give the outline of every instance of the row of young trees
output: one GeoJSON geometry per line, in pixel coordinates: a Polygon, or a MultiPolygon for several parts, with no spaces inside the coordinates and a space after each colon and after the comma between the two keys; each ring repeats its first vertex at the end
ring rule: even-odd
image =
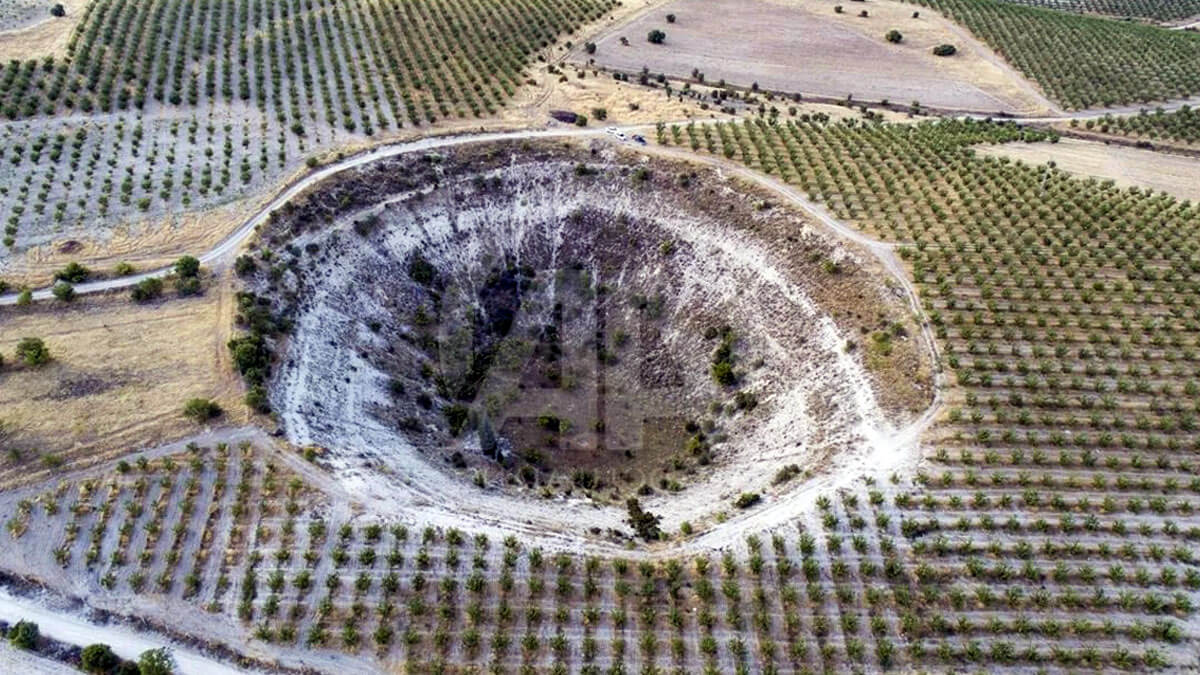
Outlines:
{"type": "Polygon", "coordinates": [[[377,127],[434,121],[445,116],[482,115],[502,104],[524,80],[523,70],[534,55],[562,34],[599,17],[613,5],[609,0],[515,0],[497,5],[476,0],[443,0],[427,3],[336,3],[329,0],[155,0],[151,2],[104,0],[89,5],[68,46],[68,58],[9,63],[0,75],[0,109],[10,119],[50,113],[63,109],[108,112],[158,105],[194,106],[203,101],[252,102],[294,125],[304,126],[320,107],[329,123],[370,132],[377,127]]]}
{"type": "Polygon", "coordinates": [[[1005,0],[1005,1],[1029,6],[1122,18],[1131,17],[1150,19],[1161,21],[1175,21],[1200,16],[1200,0],[1005,0]]]}
{"type": "Polygon", "coordinates": [[[1068,526],[1062,513],[1043,528],[1033,514],[1003,518],[1015,505],[956,502],[958,487],[921,474],[911,487],[894,475],[885,485],[869,478],[852,489],[817,498],[815,510],[781,531],[747,538],[738,550],[654,561],[550,552],[508,536],[498,546],[485,535],[376,520],[330,521],[303,483],[260,461],[252,447],[193,449],[180,456],[118,463],[115,480],[62,485],[32,500],[27,510],[38,528],[67,520],[66,534],[89,532],[85,542],[64,545],[78,553],[61,561],[70,573],[98,579],[103,594],[170,594],[241,623],[251,636],[286,651],[330,650],[405,662],[410,669],[467,668],[595,673],[653,669],[663,672],[802,672],[960,667],[1085,666],[1127,670],[1168,665],[1178,659],[1199,580],[1191,547],[1165,530],[1109,535],[1086,520],[1068,526]],[[118,555],[162,539],[152,555],[118,555]],[[172,552],[190,571],[171,572],[172,552]],[[104,535],[105,528],[119,528],[119,539],[104,535]],[[199,540],[200,548],[175,543],[199,540]]]}
{"type": "Polygon", "coordinates": [[[919,4],[938,10],[969,29],[1024,74],[1039,84],[1052,99],[1069,108],[1076,109],[1162,101],[1184,98],[1200,93],[1200,34],[1021,5],[1005,0],[913,0],[919,4]]]}
{"type": "Polygon", "coordinates": [[[528,64],[560,35],[600,16],[612,6],[611,0],[520,0],[498,4],[472,0],[443,0],[431,3],[337,3],[326,0],[103,1],[89,4],[70,42],[67,58],[10,62],[0,67],[0,116],[25,121],[4,126],[0,160],[12,169],[0,189],[0,215],[4,220],[3,242],[9,250],[40,244],[73,229],[99,230],[113,223],[159,218],[247,193],[293,167],[312,149],[402,126],[427,124],[446,119],[494,114],[526,81],[528,64]],[[92,116],[114,112],[116,119],[60,121],[51,115],[67,112],[92,116]]]}
{"type": "Polygon", "coordinates": [[[1190,145],[1200,142],[1200,110],[1185,104],[1177,110],[1169,112],[1159,109],[1152,112],[1142,110],[1137,115],[1121,116],[1106,115],[1099,119],[1090,119],[1083,122],[1073,121],[1072,126],[1102,133],[1115,134],[1154,141],[1171,141],[1190,145]]]}
{"type": "MultiPolygon", "coordinates": [[[[946,609],[960,615],[919,629],[933,639],[920,658],[935,663],[1013,661],[1015,641],[1031,632],[1029,611],[1053,620],[1042,637],[1061,634],[1082,617],[1077,634],[1129,643],[1157,635],[1169,645],[1190,637],[1178,623],[1156,632],[1157,615],[1192,616],[1200,578],[1192,552],[1200,529],[1191,525],[1200,503],[1200,429],[1195,394],[1200,387],[1200,211],[1195,204],[1148,190],[1118,188],[1110,181],[1078,179],[1048,166],[1037,167],[975,153],[972,145],[1001,142],[1053,142],[1053,134],[1002,123],[946,120],[934,123],[894,124],[856,120],[834,123],[819,115],[785,122],[770,116],[745,122],[664,129],[661,140],[675,139],[781,177],[858,228],[900,243],[957,389],[933,443],[932,466],[917,477],[921,490],[896,495],[904,536],[912,542],[913,571],[921,585],[969,584],[987,600],[953,601],[946,609]],[[967,642],[945,647],[935,636],[966,636],[967,642]],[[1094,622],[1096,613],[1114,617],[1110,628],[1094,622]],[[1105,593],[1088,595],[1101,577],[1106,580],[1105,593]],[[1028,584],[1059,587],[1030,594],[1028,584]]],[[[1131,668],[1127,643],[1105,655],[1106,662],[1131,668]]],[[[1173,646],[1133,663],[1162,664],[1173,646]]],[[[1062,666],[1079,663],[1077,654],[1063,654],[1062,666]]]]}
{"type": "Polygon", "coordinates": [[[95,675],[172,675],[177,668],[174,656],[168,648],[162,647],[143,651],[136,660],[125,660],[118,656],[108,644],[94,643],[79,649],[77,658],[70,656],[69,645],[64,656],[63,644],[59,643],[50,644],[50,640],[42,636],[38,624],[27,620],[20,620],[7,629],[7,639],[12,646],[18,649],[44,653],[48,658],[64,660],[79,667],[83,672],[95,675]]]}

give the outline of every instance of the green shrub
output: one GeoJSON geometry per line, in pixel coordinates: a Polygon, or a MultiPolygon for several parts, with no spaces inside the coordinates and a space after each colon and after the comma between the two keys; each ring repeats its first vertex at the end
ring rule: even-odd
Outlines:
{"type": "Polygon", "coordinates": [[[954,45],[946,44],[941,44],[936,46],[932,50],[933,54],[940,57],[947,57],[956,54],[957,50],[954,45]]]}
{"type": "Polygon", "coordinates": [[[138,660],[139,675],[171,675],[175,672],[176,664],[170,650],[165,647],[146,651],[141,654],[138,660]]]}
{"type": "Polygon", "coordinates": [[[10,644],[17,648],[27,650],[32,650],[36,648],[40,636],[38,624],[20,619],[9,631],[8,636],[10,644]]]}
{"type": "Polygon", "coordinates": [[[203,291],[201,280],[198,276],[180,276],[175,281],[175,285],[176,291],[179,295],[184,297],[198,295],[203,291]]]}
{"type": "Polygon", "coordinates": [[[903,37],[901,33],[897,30],[892,29],[888,32],[885,37],[888,42],[896,44],[903,42],[903,37]]]}
{"type": "Polygon", "coordinates": [[[80,668],[88,673],[98,674],[107,674],[112,672],[121,664],[121,660],[107,644],[98,643],[86,646],[80,654],[80,668]]]}
{"type": "Polygon", "coordinates": [[[743,493],[734,501],[734,506],[740,509],[746,509],[756,505],[761,502],[762,498],[760,494],[756,492],[746,492],[748,493],[743,493]]]}
{"type": "Polygon", "coordinates": [[[711,374],[715,381],[722,386],[731,386],[737,383],[737,377],[733,368],[733,354],[734,336],[732,330],[728,327],[724,327],[721,331],[722,339],[721,344],[715,349],[712,357],[711,374]]]}
{"type": "Polygon", "coordinates": [[[270,407],[267,393],[265,388],[261,384],[257,384],[250,387],[244,399],[245,404],[255,411],[263,414],[270,412],[270,407]]]}
{"type": "Polygon", "coordinates": [[[185,404],[183,412],[185,416],[193,420],[198,423],[204,423],[221,415],[223,411],[217,403],[208,399],[196,397],[188,400],[185,404]]]}
{"type": "Polygon", "coordinates": [[[251,384],[261,384],[269,374],[271,354],[264,337],[257,332],[230,339],[227,345],[232,354],[234,366],[243,377],[251,384]]]}
{"type": "Polygon", "coordinates": [[[411,279],[423,285],[428,286],[432,284],[437,274],[437,268],[418,252],[413,254],[412,260],[410,260],[408,272],[411,279]]]}
{"type": "Polygon", "coordinates": [[[163,283],[161,279],[156,277],[152,277],[141,280],[131,288],[131,298],[136,302],[147,302],[161,296],[163,288],[163,283]]]}
{"type": "Polygon", "coordinates": [[[453,404],[443,408],[443,414],[448,424],[451,435],[456,436],[462,431],[468,419],[468,409],[464,406],[460,404],[453,404]]]}
{"type": "Polygon", "coordinates": [[[64,302],[69,302],[75,300],[76,294],[73,285],[64,281],[60,281],[52,287],[52,295],[57,299],[64,302]]]}
{"type": "Polygon", "coordinates": [[[665,42],[666,36],[665,32],[658,29],[654,29],[649,32],[647,38],[650,43],[655,44],[662,44],[665,42]]]}
{"type": "Polygon", "coordinates": [[[660,538],[660,532],[659,525],[661,521],[661,517],[643,510],[638,499],[630,497],[627,502],[628,521],[638,535],[647,541],[652,541],[660,538]]]}
{"type": "Polygon", "coordinates": [[[788,482],[801,473],[800,467],[796,464],[790,464],[781,468],[776,474],[772,482],[775,485],[779,485],[788,482]]]}
{"type": "Polygon", "coordinates": [[[27,337],[20,340],[16,349],[16,355],[17,359],[32,367],[36,367],[46,364],[50,359],[50,353],[44,342],[41,338],[33,337],[27,337]]]}
{"type": "Polygon", "coordinates": [[[173,267],[175,274],[181,277],[194,277],[198,275],[200,271],[200,263],[198,259],[192,256],[182,256],[175,262],[173,267]]]}
{"type": "Polygon", "coordinates": [[[63,269],[56,271],[53,277],[57,280],[64,281],[74,284],[81,283],[87,280],[91,276],[91,271],[86,267],[77,262],[73,262],[67,264],[63,269]]]}
{"type": "Polygon", "coordinates": [[[241,255],[235,260],[234,267],[235,273],[239,276],[244,277],[249,275],[257,270],[257,264],[253,257],[246,255],[241,255]]]}
{"type": "Polygon", "coordinates": [[[737,378],[731,363],[724,361],[713,363],[711,370],[712,376],[717,383],[723,386],[731,386],[737,383],[737,378]]]}

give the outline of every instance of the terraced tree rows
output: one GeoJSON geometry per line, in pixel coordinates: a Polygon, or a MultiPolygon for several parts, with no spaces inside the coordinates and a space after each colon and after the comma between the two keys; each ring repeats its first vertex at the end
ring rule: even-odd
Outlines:
{"type": "Polygon", "coordinates": [[[1083,13],[1095,14],[1113,17],[1132,17],[1150,19],[1161,21],[1173,21],[1200,16],[1200,1],[1196,0],[1003,0],[1016,4],[1083,13]]]}
{"type": "MultiPolygon", "coordinates": [[[[222,563],[197,558],[205,548],[184,547],[184,558],[196,558],[179,583],[179,562],[164,545],[126,579],[115,559],[108,571],[77,556],[60,562],[97,583],[100,596],[161,595],[228,616],[253,640],[290,652],[333,651],[403,664],[409,673],[481,668],[496,672],[831,672],[938,666],[1094,665],[1133,669],[1168,662],[1181,635],[1176,606],[1149,599],[1161,591],[1161,577],[1146,577],[1155,545],[1144,541],[1107,553],[1124,572],[1114,583],[1137,582],[1136,589],[1111,596],[1113,607],[1128,607],[1119,622],[1083,619],[1072,609],[1096,596],[1077,587],[1079,571],[1041,559],[1073,561],[1079,550],[1042,543],[1025,557],[1034,561],[1009,574],[962,527],[930,541],[911,523],[944,516],[915,488],[868,480],[850,490],[818,499],[817,509],[783,530],[747,538],[737,551],[644,560],[556,553],[508,537],[498,543],[483,535],[364,519],[334,521],[312,508],[290,479],[284,508],[279,507],[281,475],[248,458],[234,495],[211,488],[237,469],[228,450],[216,449],[216,477],[204,475],[197,496],[217,522],[216,541],[226,541],[222,563]],[[255,522],[252,543],[228,534],[255,522]],[[1030,587],[1033,568],[1046,578],[1041,589],[1030,587]],[[249,514],[259,493],[269,506],[249,514]],[[1007,588],[994,578],[1009,575],[1007,588]]],[[[83,513],[123,500],[126,522],[141,523],[126,535],[138,540],[157,530],[155,510],[166,512],[174,530],[194,533],[199,521],[174,518],[186,510],[188,474],[181,487],[150,467],[129,484],[79,485],[83,513]],[[168,496],[138,490],[154,480],[168,496]]],[[[27,505],[24,517],[39,528],[63,519],[52,507],[62,495],[27,505]]]]}
{"type": "Polygon", "coordinates": [[[224,201],[260,188],[280,173],[303,144],[291,143],[283,136],[260,135],[269,125],[245,117],[218,123],[218,117],[210,114],[167,119],[138,116],[109,122],[50,122],[37,126],[8,126],[2,132],[7,144],[1,160],[14,179],[0,189],[5,226],[4,243],[7,248],[43,243],[75,228],[145,218],[162,217],[208,203],[224,201]]]}
{"type": "Polygon", "coordinates": [[[517,0],[496,5],[470,0],[443,0],[425,3],[336,3],[329,0],[203,0],[199,2],[104,0],[91,4],[69,44],[67,59],[8,63],[0,79],[0,102],[7,117],[16,118],[67,110],[107,112],[162,106],[194,106],[206,101],[248,102],[271,111],[278,121],[301,125],[318,117],[353,130],[432,122],[441,117],[492,114],[521,85],[528,60],[562,34],[600,16],[612,3],[601,0],[572,0],[554,3],[537,0],[517,0]]]}
{"type": "MultiPolygon", "coordinates": [[[[914,657],[943,664],[984,659],[1020,660],[1011,643],[1032,634],[1058,648],[1086,641],[1104,645],[1122,635],[1137,642],[1156,634],[1169,643],[1194,639],[1177,620],[1192,615],[1200,582],[1193,551],[1200,536],[1200,436],[1197,432],[1200,331],[1200,208],[1166,195],[1073,178],[1058,170],[974,155],[971,143],[1045,139],[1046,133],[1002,124],[954,121],[900,125],[803,119],[784,123],[759,121],[679,128],[682,141],[780,177],[827,205],[835,215],[885,239],[904,243],[902,254],[911,268],[957,386],[928,467],[914,490],[895,496],[905,534],[913,540],[916,587],[937,596],[905,633],[920,638],[914,657]]],[[[1125,662],[1127,645],[1101,651],[1114,666],[1125,662]]],[[[1079,665],[1079,654],[1061,659],[1063,665],[1079,665]]]]}
{"type": "Polygon", "coordinates": [[[1190,106],[1184,106],[1175,111],[1167,112],[1160,109],[1152,112],[1144,111],[1132,116],[1118,116],[1106,115],[1102,118],[1071,123],[1073,127],[1154,141],[1171,141],[1190,145],[1200,142],[1200,111],[1190,106]]]}
{"type": "Polygon", "coordinates": [[[5,148],[1,159],[10,177],[0,189],[6,254],[81,233],[104,240],[114,225],[170,218],[183,211],[216,205],[262,191],[318,152],[405,127],[494,115],[530,77],[526,70],[533,58],[561,35],[597,18],[614,5],[610,0],[518,0],[498,4],[464,0],[415,3],[333,2],[326,0],[206,0],[202,2],[105,0],[90,4],[71,39],[66,59],[10,62],[0,68],[0,115],[9,120],[0,126],[5,148]]]}
{"type": "Polygon", "coordinates": [[[316,503],[309,487],[247,443],[235,448],[221,444],[213,448],[192,447],[183,454],[152,460],[139,456],[131,461],[121,460],[113,476],[59,482],[34,497],[20,500],[6,528],[18,546],[28,543],[33,552],[27,563],[57,566],[78,572],[87,584],[114,595],[152,594],[202,603],[209,612],[232,606],[228,591],[247,558],[245,552],[250,542],[261,543],[267,535],[261,524],[266,520],[293,518],[316,503]],[[38,532],[28,533],[30,521],[36,516],[38,532]]]}
{"type": "Polygon", "coordinates": [[[1200,34],[1015,4],[1004,0],[913,0],[919,4],[936,9],[966,27],[1024,74],[1039,84],[1049,97],[1068,108],[1075,109],[1164,101],[1189,97],[1200,93],[1200,34]]]}
{"type": "Polygon", "coordinates": [[[27,568],[57,564],[95,588],[97,602],[153,594],[174,611],[206,611],[226,618],[261,646],[291,656],[335,651],[424,673],[482,669],[498,672],[827,672],[935,669],[999,670],[1195,668],[1195,609],[1200,597],[1200,493],[1198,403],[1200,208],[1173,198],[974,153],[978,143],[1054,141],[1052,132],[966,119],[892,125],[855,119],[834,123],[819,115],[661,128],[659,138],[742,163],[786,181],[859,229],[901,244],[953,378],[946,415],[930,440],[929,460],[914,477],[868,476],[851,488],[823,496],[788,526],[748,538],[733,550],[658,557],[561,554],[521,541],[358,516],[307,488],[275,455],[248,447],[195,448],[176,456],[118,466],[112,478],[72,479],[4,502],[12,559],[27,568]]]}
{"type": "MultiPolygon", "coordinates": [[[[797,524],[798,529],[747,539],[742,552],[650,561],[557,553],[524,544],[511,536],[498,543],[482,535],[359,518],[352,522],[329,519],[303,486],[254,451],[220,446],[154,462],[137,462],[118,478],[71,483],[15,506],[15,517],[27,528],[100,531],[102,555],[93,560],[83,555],[84,543],[66,540],[55,548],[55,562],[94,584],[100,599],[147,595],[226,615],[243,627],[248,638],[293,651],[331,650],[404,663],[408,672],[434,672],[473,666],[501,672],[793,672],[889,667],[902,663],[890,579],[898,574],[897,521],[882,513],[891,505],[873,495],[820,501],[823,515],[797,524]],[[70,495],[78,496],[65,512],[57,507],[70,495]],[[101,526],[105,509],[112,514],[109,525],[101,526]]],[[[35,537],[10,527],[13,545],[35,559],[50,554],[35,537]]]]}

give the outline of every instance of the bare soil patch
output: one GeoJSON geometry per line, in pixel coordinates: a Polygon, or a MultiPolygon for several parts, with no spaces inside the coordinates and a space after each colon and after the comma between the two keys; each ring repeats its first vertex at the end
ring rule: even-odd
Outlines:
{"type": "Polygon", "coordinates": [[[596,54],[576,53],[576,60],[593,59],[602,66],[635,73],[647,67],[652,72],[687,78],[697,69],[710,84],[722,80],[746,88],[755,83],[766,89],[816,95],[909,103],[915,100],[932,107],[1025,113],[1041,106],[1009,72],[985,58],[973,43],[969,44],[947,21],[930,13],[912,19],[913,5],[880,1],[859,5],[846,5],[845,14],[834,14],[834,1],[810,0],[803,2],[775,2],[768,0],[678,0],[612,31],[597,40],[596,54]],[[961,53],[948,59],[931,55],[932,46],[944,43],[956,44],[961,53]],[[654,29],[666,31],[667,39],[661,46],[648,43],[647,34],[654,29]],[[902,44],[889,44],[883,36],[893,28],[905,35],[902,44]],[[676,14],[676,23],[667,23],[665,15],[676,14]],[[856,15],[861,9],[870,13],[865,19],[856,15]]]}
{"type": "Polygon", "coordinates": [[[1182,199],[1200,199],[1200,159],[1122,146],[1069,138],[1064,138],[1055,143],[1020,144],[1016,143],[979,147],[976,151],[989,156],[1011,158],[1034,164],[1043,164],[1053,161],[1057,168],[1077,175],[1114,180],[1119,186],[1145,188],[1166,192],[1182,199]]]}

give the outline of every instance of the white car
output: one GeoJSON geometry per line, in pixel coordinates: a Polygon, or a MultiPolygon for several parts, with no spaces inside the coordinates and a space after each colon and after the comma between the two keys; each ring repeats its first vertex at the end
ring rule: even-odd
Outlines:
{"type": "Polygon", "coordinates": [[[612,135],[619,135],[621,132],[614,126],[610,126],[605,129],[605,133],[612,135]]]}

